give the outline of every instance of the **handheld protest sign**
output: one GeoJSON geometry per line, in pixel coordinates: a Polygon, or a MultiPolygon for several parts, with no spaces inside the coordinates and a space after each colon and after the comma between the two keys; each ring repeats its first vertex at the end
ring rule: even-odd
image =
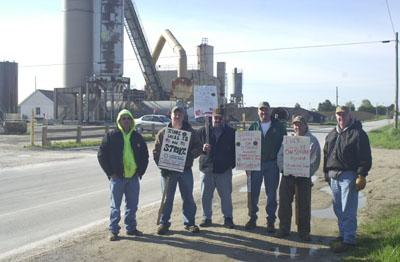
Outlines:
{"type": "Polygon", "coordinates": [[[290,175],[298,177],[310,177],[310,137],[304,136],[284,136],[283,141],[283,150],[284,158],[283,165],[284,175],[286,176],[290,175]]]}
{"type": "Polygon", "coordinates": [[[191,132],[187,131],[170,128],[166,128],[163,140],[158,166],[161,169],[166,169],[179,172],[183,172],[184,170],[186,160],[191,136],[191,132]]]}
{"type": "Polygon", "coordinates": [[[235,137],[236,169],[238,170],[257,171],[261,171],[261,131],[235,131],[235,137]]]}

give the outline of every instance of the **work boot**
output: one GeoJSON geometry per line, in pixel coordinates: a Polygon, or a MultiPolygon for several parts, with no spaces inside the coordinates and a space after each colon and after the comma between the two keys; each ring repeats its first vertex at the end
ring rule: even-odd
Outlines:
{"type": "Polygon", "coordinates": [[[198,226],[196,225],[185,225],[184,228],[188,231],[192,233],[200,233],[200,230],[198,226]]]}
{"type": "Polygon", "coordinates": [[[268,224],[266,229],[267,233],[274,233],[275,231],[275,229],[274,224],[268,224]]]}
{"type": "Polygon", "coordinates": [[[157,233],[160,235],[164,235],[169,231],[169,227],[163,224],[161,224],[158,229],[157,233]]]}
{"type": "Polygon", "coordinates": [[[118,234],[116,233],[110,233],[109,237],[109,241],[115,241],[119,239],[118,234]]]}
{"type": "Polygon", "coordinates": [[[307,242],[312,240],[312,239],[309,233],[299,233],[299,236],[302,240],[307,241],[307,242]]]}
{"type": "Polygon", "coordinates": [[[224,225],[224,227],[232,229],[233,227],[234,229],[234,224],[232,218],[225,218],[224,225]]]}
{"type": "Polygon", "coordinates": [[[256,221],[255,219],[251,219],[246,223],[245,228],[247,230],[251,230],[255,228],[256,226],[256,221]]]}
{"type": "Polygon", "coordinates": [[[142,236],[143,234],[144,233],[136,229],[135,230],[129,231],[128,230],[127,235],[142,236]]]}
{"type": "Polygon", "coordinates": [[[278,238],[283,238],[289,235],[289,233],[287,232],[282,231],[284,230],[279,230],[273,235],[278,238]]]}
{"type": "Polygon", "coordinates": [[[343,253],[349,250],[355,246],[354,244],[353,244],[342,242],[340,245],[336,246],[333,250],[334,253],[343,253]]]}
{"type": "Polygon", "coordinates": [[[200,227],[208,227],[212,225],[212,220],[210,219],[203,219],[201,223],[200,222],[200,227]]]}

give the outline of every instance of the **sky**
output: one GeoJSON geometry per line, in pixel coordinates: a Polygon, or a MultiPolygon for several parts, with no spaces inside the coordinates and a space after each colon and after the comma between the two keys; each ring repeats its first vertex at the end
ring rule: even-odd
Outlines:
{"type": "MultiPolygon", "coordinates": [[[[226,62],[228,84],[227,93],[232,94],[232,69],[237,68],[243,72],[243,90],[244,106],[255,106],[261,101],[268,101],[272,107],[282,106],[293,107],[297,103],[306,109],[316,108],[327,99],[336,104],[336,86],[338,91],[338,105],[351,101],[357,108],[365,98],[375,105],[387,106],[395,102],[395,32],[400,30],[400,0],[282,0],[216,1],[136,0],[135,2],[151,51],[164,29],[169,29],[185,50],[188,56],[188,68],[197,66],[196,46],[201,44],[203,38],[208,38],[208,44],[214,46],[214,70],[216,70],[216,62],[226,62]],[[381,43],[389,39],[390,43],[381,43]]],[[[62,87],[62,0],[0,0],[0,28],[2,37],[0,43],[0,61],[16,61],[19,65],[19,103],[37,89],[51,90],[56,87],[62,87]]],[[[127,36],[125,34],[124,61],[124,77],[130,77],[133,88],[142,89],[145,82],[134,53],[127,36]]],[[[178,59],[169,47],[165,47],[157,63],[163,68],[176,67],[178,59]]]]}

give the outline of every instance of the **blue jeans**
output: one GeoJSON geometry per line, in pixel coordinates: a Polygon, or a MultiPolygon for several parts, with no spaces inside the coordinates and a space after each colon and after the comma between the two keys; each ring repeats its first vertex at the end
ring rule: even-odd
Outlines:
{"type": "MultiPolygon", "coordinates": [[[[170,178],[167,190],[165,201],[160,220],[160,223],[170,227],[171,223],[169,222],[171,215],[173,207],[174,198],[176,190],[177,185],[179,182],[179,188],[183,204],[184,225],[194,225],[195,223],[196,205],[194,201],[193,194],[193,174],[191,168],[188,168],[182,173],[171,171],[170,178]]],[[[164,188],[166,180],[166,177],[162,177],[161,184],[162,189],[162,193],[164,193],[164,188]]]]}
{"type": "Polygon", "coordinates": [[[120,212],[120,208],[123,196],[125,193],[125,212],[124,219],[125,229],[127,232],[135,230],[137,225],[136,218],[136,212],[138,208],[139,197],[140,187],[138,175],[131,178],[122,178],[110,179],[111,200],[111,204],[110,223],[109,230],[113,233],[118,234],[120,229],[119,222],[121,218],[120,212]]]}
{"type": "Polygon", "coordinates": [[[356,191],[356,183],[357,173],[353,171],[345,171],[336,179],[331,178],[331,187],[333,195],[333,208],[336,215],[338,219],[338,224],[340,235],[344,239],[343,242],[352,244],[356,243],[357,216],[358,202],[358,191],[356,191]]]}
{"type": "Polygon", "coordinates": [[[217,191],[221,199],[221,208],[224,218],[231,218],[234,216],[232,214],[233,210],[231,194],[232,194],[232,169],[229,169],[223,173],[218,173],[220,174],[210,172],[204,173],[200,171],[201,190],[202,198],[202,203],[203,219],[211,219],[212,215],[212,202],[214,194],[215,188],[217,188],[217,191]]]}
{"type": "Polygon", "coordinates": [[[274,224],[276,219],[277,201],[277,190],[279,183],[279,170],[276,161],[270,161],[266,162],[261,162],[261,171],[251,171],[251,200],[252,208],[251,212],[250,219],[255,220],[257,219],[258,205],[259,197],[262,183],[264,178],[264,183],[267,199],[266,211],[267,215],[267,224],[274,224]]]}

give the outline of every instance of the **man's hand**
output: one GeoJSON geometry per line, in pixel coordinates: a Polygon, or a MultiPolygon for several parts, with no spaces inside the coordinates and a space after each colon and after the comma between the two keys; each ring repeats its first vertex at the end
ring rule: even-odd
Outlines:
{"type": "Polygon", "coordinates": [[[364,176],[360,175],[358,175],[358,178],[356,180],[356,190],[359,191],[365,188],[366,184],[366,180],[364,176]]]}
{"type": "Polygon", "coordinates": [[[211,144],[204,144],[203,147],[203,151],[206,152],[210,152],[211,150],[211,144]]]}
{"type": "Polygon", "coordinates": [[[166,177],[165,178],[169,176],[170,174],[170,170],[165,169],[161,169],[161,173],[162,177],[166,177]]]}

